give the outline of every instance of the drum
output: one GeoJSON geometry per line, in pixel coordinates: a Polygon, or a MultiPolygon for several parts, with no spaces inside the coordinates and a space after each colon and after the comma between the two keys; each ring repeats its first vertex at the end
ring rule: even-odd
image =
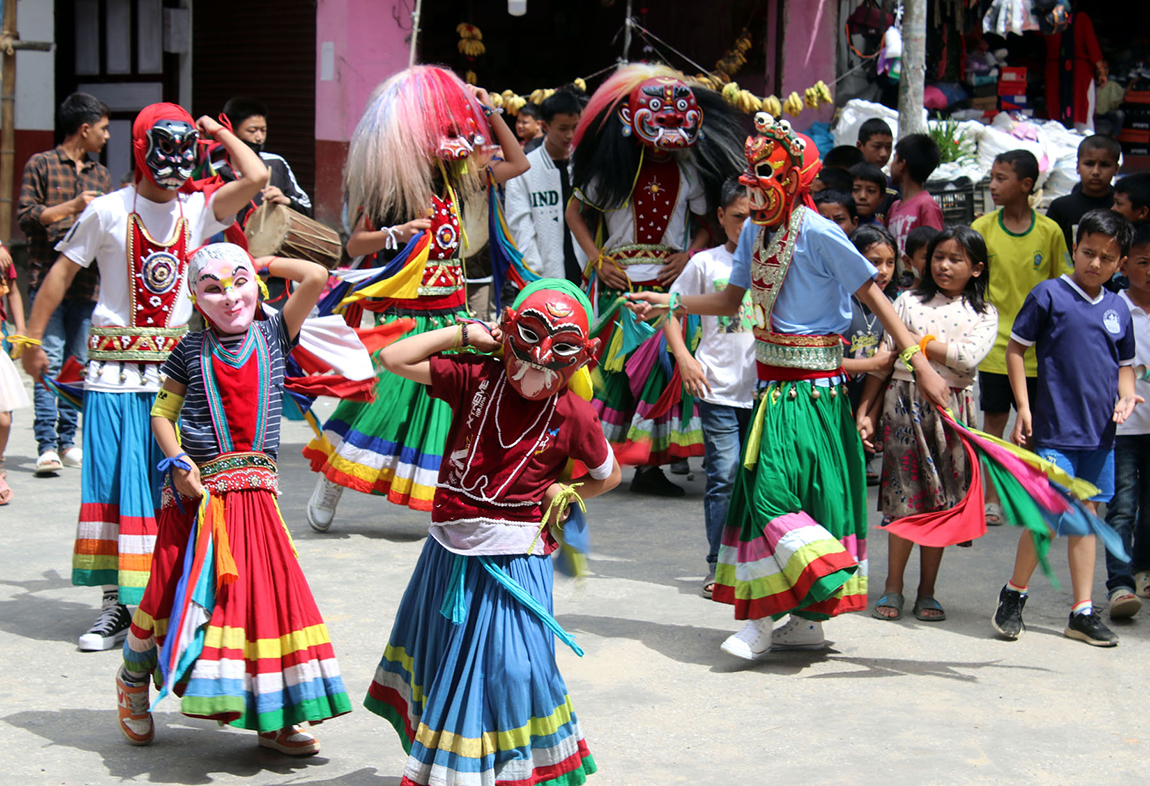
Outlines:
{"type": "Polygon", "coordinates": [[[283,205],[264,201],[250,216],[244,231],[249,243],[249,251],[253,257],[275,255],[312,261],[331,269],[337,265],[342,255],[342,244],[338,233],[329,227],[283,205]]]}

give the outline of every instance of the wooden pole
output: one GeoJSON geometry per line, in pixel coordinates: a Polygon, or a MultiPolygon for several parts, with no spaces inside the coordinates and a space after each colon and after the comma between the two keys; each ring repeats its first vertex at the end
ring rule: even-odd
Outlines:
{"type": "Polygon", "coordinates": [[[899,128],[900,139],[910,134],[926,133],[927,129],[923,119],[926,37],[927,0],[905,0],[902,24],[902,36],[903,46],[901,64],[901,74],[898,94],[899,128]]]}
{"type": "Polygon", "coordinates": [[[0,24],[0,49],[3,55],[0,65],[2,72],[0,79],[0,240],[6,243],[10,240],[13,211],[15,148],[14,107],[15,101],[16,50],[31,50],[50,51],[54,45],[50,42],[20,42],[16,28],[16,0],[0,0],[3,4],[2,24],[0,24]]]}
{"type": "Polygon", "coordinates": [[[632,26],[633,0],[627,0],[626,7],[626,16],[623,33],[623,45],[622,54],[619,60],[620,64],[627,64],[629,61],[629,52],[632,40],[632,26]]]}
{"type": "Polygon", "coordinates": [[[420,30],[422,0],[417,0],[412,14],[413,24],[412,29],[408,68],[412,67],[415,63],[417,47],[417,41],[420,30]]]}

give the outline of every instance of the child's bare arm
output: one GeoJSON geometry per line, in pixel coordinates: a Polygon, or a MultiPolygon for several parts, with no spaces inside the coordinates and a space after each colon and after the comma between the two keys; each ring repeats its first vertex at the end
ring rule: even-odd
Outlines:
{"type": "MultiPolygon", "coordinates": [[[[442,328],[407,338],[390,345],[380,351],[380,362],[390,372],[424,385],[431,385],[430,358],[439,353],[464,346],[462,324],[442,328]]],[[[502,344],[502,333],[498,327],[493,327],[491,335],[479,325],[468,325],[466,344],[484,352],[492,352],[502,344]]]]}
{"type": "Polygon", "coordinates": [[[856,414],[856,425],[864,446],[873,451],[874,450],[873,437],[877,431],[877,424],[875,418],[875,412],[882,397],[882,392],[886,381],[884,377],[868,374],[864,382],[863,392],[856,414]]]}
{"type": "Polygon", "coordinates": [[[432,224],[429,218],[419,218],[396,226],[374,230],[362,226],[354,230],[346,245],[347,252],[350,257],[357,257],[375,253],[386,248],[390,240],[394,239],[398,247],[402,247],[419,231],[428,230],[432,224]]]}
{"type": "MultiPolygon", "coordinates": [[[[183,453],[176,431],[174,421],[166,416],[154,414],[151,417],[151,427],[157,443],[166,457],[173,459],[183,453]]],[[[197,499],[202,496],[202,487],[198,468],[195,463],[185,456],[183,460],[191,469],[173,468],[173,481],[177,492],[188,498],[197,499]]],[[[161,398],[165,392],[182,399],[186,392],[186,386],[169,379],[162,386],[161,398]]]]}
{"type": "Polygon", "coordinates": [[[304,321],[317,302],[328,279],[328,270],[321,265],[309,261],[271,256],[255,260],[257,269],[267,268],[269,275],[296,281],[298,285],[283,306],[282,314],[289,336],[293,339],[297,336],[304,321]]]}
{"type": "Polygon", "coordinates": [[[12,279],[8,295],[9,312],[18,335],[26,335],[25,311],[21,295],[15,279],[12,279]]]}
{"type": "MultiPolygon", "coordinates": [[[[899,317],[893,306],[872,279],[862,286],[855,294],[877,317],[900,351],[904,351],[918,343],[899,317]]],[[[931,365],[929,359],[920,352],[914,352],[910,361],[914,371],[916,385],[928,400],[940,407],[946,407],[949,402],[949,388],[947,384],[931,365]]]]}
{"type": "Polygon", "coordinates": [[[1145,399],[1141,396],[1137,395],[1135,391],[1135,384],[1136,380],[1133,366],[1122,366],[1119,370],[1118,399],[1113,412],[1113,419],[1115,423],[1122,424],[1132,413],[1136,405],[1145,403],[1145,399]]]}
{"type": "MultiPolygon", "coordinates": [[[[621,468],[617,460],[615,460],[610,474],[605,479],[597,480],[589,476],[578,482],[582,484],[577,490],[578,494],[584,501],[603,494],[618,486],[621,481],[621,468]]],[[[541,506],[545,513],[550,509],[551,503],[562,490],[564,484],[554,483],[546,491],[541,506]]],[[[565,516],[566,510],[556,512],[562,521],[565,516]]],[[[554,526],[557,522],[553,519],[546,522],[549,526],[554,526]]]]}
{"type": "Polygon", "coordinates": [[[1013,338],[1009,341],[1006,351],[1006,361],[1008,372],[1008,377],[1015,401],[1017,414],[1015,426],[1012,432],[1011,439],[1015,444],[1024,445],[1028,443],[1032,435],[1032,418],[1026,379],[1024,355],[1027,347],[1013,338]]]}
{"type": "Polygon", "coordinates": [[[692,396],[699,397],[711,392],[711,388],[701,365],[688,349],[683,338],[681,324],[677,317],[671,314],[663,326],[663,330],[668,346],[676,360],[684,386],[692,396]]]}

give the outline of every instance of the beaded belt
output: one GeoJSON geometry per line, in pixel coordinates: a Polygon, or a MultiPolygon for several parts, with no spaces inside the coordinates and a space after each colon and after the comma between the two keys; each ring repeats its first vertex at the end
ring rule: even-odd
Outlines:
{"type": "Polygon", "coordinates": [[[773,333],[756,329],[754,333],[756,338],[756,358],[759,363],[771,366],[826,371],[833,371],[841,367],[843,356],[843,346],[841,337],[837,335],[796,335],[773,333]]]}
{"type": "Polygon", "coordinates": [[[92,326],[89,330],[87,355],[89,360],[106,361],[164,362],[187,330],[186,326],[163,328],[102,326],[92,326]]]}
{"type": "MultiPolygon", "coordinates": [[[[263,489],[277,495],[279,494],[276,463],[267,454],[256,452],[236,452],[224,454],[199,466],[202,485],[213,494],[225,494],[231,492],[258,489],[263,489]]],[[[166,482],[162,491],[162,508],[174,504],[174,497],[170,485],[166,482]]]]}
{"type": "Polygon", "coordinates": [[[649,244],[631,244],[617,247],[609,251],[608,255],[612,257],[619,266],[626,267],[633,265],[646,264],[662,265],[670,255],[678,252],[668,246],[649,244]]]}
{"type": "Polygon", "coordinates": [[[438,260],[429,260],[425,263],[426,269],[431,274],[426,276],[427,283],[419,285],[418,292],[419,297],[439,297],[452,294],[463,288],[464,284],[462,267],[463,263],[461,258],[451,258],[438,260]],[[446,284],[442,283],[444,279],[456,282],[446,284]]]}

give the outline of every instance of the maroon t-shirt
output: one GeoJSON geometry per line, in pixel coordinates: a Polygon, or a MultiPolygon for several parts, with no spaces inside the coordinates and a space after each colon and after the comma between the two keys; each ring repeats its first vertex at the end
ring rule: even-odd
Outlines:
{"type": "MultiPolygon", "coordinates": [[[[541,503],[548,486],[557,481],[570,458],[586,464],[593,478],[606,478],[613,466],[613,456],[591,404],[567,390],[541,401],[526,400],[509,385],[502,362],[490,357],[436,357],[432,357],[430,395],[447,402],[455,413],[447,437],[433,504],[431,532],[446,549],[465,554],[524,554],[534,539],[543,515],[541,503]]],[[[534,553],[544,553],[543,537],[534,553]]]]}

